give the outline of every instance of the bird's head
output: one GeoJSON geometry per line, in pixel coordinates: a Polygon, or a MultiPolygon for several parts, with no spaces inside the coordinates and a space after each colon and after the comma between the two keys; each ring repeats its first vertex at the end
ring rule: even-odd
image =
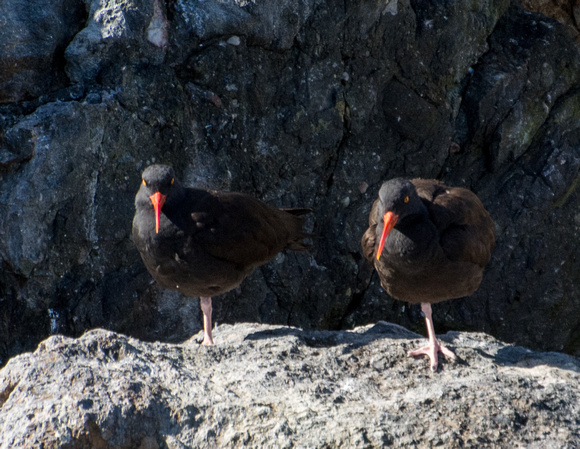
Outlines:
{"type": "Polygon", "coordinates": [[[414,186],[410,180],[399,178],[384,182],[379,191],[379,202],[377,210],[377,221],[379,225],[376,230],[380,230],[382,223],[382,230],[376,257],[379,261],[387,237],[397,223],[407,216],[415,214],[421,214],[425,213],[425,207],[418,195],[414,186]]]}
{"type": "Polygon", "coordinates": [[[145,169],[142,175],[142,184],[138,196],[142,198],[147,197],[150,201],[154,209],[156,224],[156,234],[159,230],[160,214],[167,197],[172,195],[178,188],[178,181],[175,179],[175,175],[172,167],[165,165],[156,164],[150,166],[145,169]]]}

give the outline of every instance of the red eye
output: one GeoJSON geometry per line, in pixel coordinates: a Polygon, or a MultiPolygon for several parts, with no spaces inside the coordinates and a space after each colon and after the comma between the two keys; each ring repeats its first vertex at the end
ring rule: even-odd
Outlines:
{"type": "Polygon", "coordinates": [[[406,196],[403,201],[405,202],[403,203],[408,203],[410,199],[409,196],[406,196]]]}

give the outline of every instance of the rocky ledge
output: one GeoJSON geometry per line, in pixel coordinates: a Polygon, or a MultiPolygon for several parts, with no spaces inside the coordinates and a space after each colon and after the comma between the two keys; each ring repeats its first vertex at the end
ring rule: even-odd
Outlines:
{"type": "Polygon", "coordinates": [[[238,447],[492,447],[567,448],[580,444],[580,360],[560,353],[541,353],[506,344],[481,333],[448,333],[440,338],[457,352],[457,362],[442,361],[438,372],[430,373],[426,360],[406,357],[407,351],[420,343],[421,336],[394,324],[384,322],[350,331],[304,331],[294,328],[246,324],[218,326],[215,334],[217,346],[201,347],[194,338],[182,344],[149,343],[97,328],[76,339],[56,335],[42,342],[36,351],[13,357],[0,373],[0,448],[139,448],[238,447]]]}

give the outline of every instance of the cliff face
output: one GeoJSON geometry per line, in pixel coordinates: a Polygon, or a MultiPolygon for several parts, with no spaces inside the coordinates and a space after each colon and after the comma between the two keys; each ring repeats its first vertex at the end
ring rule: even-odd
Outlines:
{"type": "Polygon", "coordinates": [[[441,337],[460,356],[457,363],[443,361],[439,373],[431,374],[426,360],[407,358],[406,352],[420,344],[420,336],[393,324],[383,322],[351,331],[304,331],[293,328],[246,324],[218,326],[215,336],[220,345],[208,348],[191,341],[184,344],[148,343],[103,330],[94,330],[75,340],[57,335],[43,342],[36,352],[14,357],[0,373],[0,448],[94,448],[337,447],[481,447],[572,448],[580,444],[580,362],[564,354],[532,352],[521,347],[506,345],[484,334],[449,333],[441,337]]]}
{"type": "Polygon", "coordinates": [[[383,180],[398,176],[433,177],[474,190],[489,209],[497,227],[497,246],[480,290],[469,299],[455,300],[433,308],[437,331],[474,329],[534,348],[578,353],[580,346],[580,199],[577,188],[580,164],[580,57],[573,37],[565,25],[502,0],[479,2],[368,1],[340,2],[317,0],[261,2],[239,1],[45,1],[30,9],[21,0],[11,0],[0,5],[2,41],[11,43],[0,49],[0,353],[2,363],[55,332],[75,336],[97,326],[147,340],[183,341],[201,327],[198,303],[153,285],[130,239],[133,202],[144,166],[155,161],[174,165],[183,182],[250,193],[275,206],[313,208],[307,230],[319,236],[310,255],[285,254],[258,270],[236,291],[214,301],[217,322],[253,321],[315,329],[348,328],[387,319],[418,330],[423,327],[418,308],[394,301],[379,289],[376,276],[363,260],[359,244],[372,202],[383,180]]]}

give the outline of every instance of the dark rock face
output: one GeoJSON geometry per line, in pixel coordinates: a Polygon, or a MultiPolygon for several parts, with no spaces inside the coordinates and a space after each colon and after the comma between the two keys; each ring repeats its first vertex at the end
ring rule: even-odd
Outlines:
{"type": "Polygon", "coordinates": [[[50,3],[50,30],[37,26],[35,13],[12,7],[11,23],[37,37],[29,40],[2,28],[2,37],[15,43],[0,63],[26,55],[18,46],[21,41],[40,55],[33,65],[20,64],[0,73],[0,200],[0,360],[32,347],[55,331],[74,336],[98,326],[150,340],[180,341],[201,327],[198,302],[158,288],[151,281],[130,239],[133,202],[143,168],[151,162],[172,163],[184,183],[247,192],[275,206],[313,208],[307,230],[319,236],[310,255],[283,254],[248,278],[238,290],[215,300],[214,318],[220,322],[255,321],[319,329],[348,328],[386,318],[422,330],[419,310],[386,297],[358,247],[371,205],[382,180],[397,176],[438,178],[449,184],[469,187],[478,194],[496,221],[498,242],[481,287],[471,298],[446,302],[433,308],[437,330],[476,329],[525,346],[580,353],[580,225],[578,183],[580,167],[580,56],[572,37],[560,23],[500,0],[473,3],[409,1],[303,2],[189,1],[120,1],[106,7],[96,0],[83,7],[73,2],[50,3]],[[64,5],[74,7],[75,14],[63,13],[64,5]]]}
{"type": "Polygon", "coordinates": [[[8,0],[1,3],[2,19],[0,29],[0,40],[3,44],[0,48],[0,104],[29,100],[66,86],[69,82],[64,73],[65,60],[64,55],[65,49],[75,35],[82,29],[86,14],[82,0],[39,0],[32,4],[19,0],[8,0]]]}
{"type": "Polygon", "coordinates": [[[192,342],[186,344],[148,343],[104,330],[94,330],[76,340],[56,335],[40,344],[37,351],[12,358],[0,373],[0,449],[37,447],[89,449],[98,448],[328,447],[373,448],[485,447],[572,448],[580,442],[580,421],[578,417],[580,364],[576,358],[558,353],[540,353],[502,343],[486,335],[451,332],[442,339],[454,348],[461,362],[444,363],[437,374],[429,373],[426,360],[406,357],[406,350],[417,345],[417,335],[397,325],[384,323],[348,331],[303,331],[294,328],[244,324],[218,326],[216,336],[224,345],[207,348],[192,342]]]}

